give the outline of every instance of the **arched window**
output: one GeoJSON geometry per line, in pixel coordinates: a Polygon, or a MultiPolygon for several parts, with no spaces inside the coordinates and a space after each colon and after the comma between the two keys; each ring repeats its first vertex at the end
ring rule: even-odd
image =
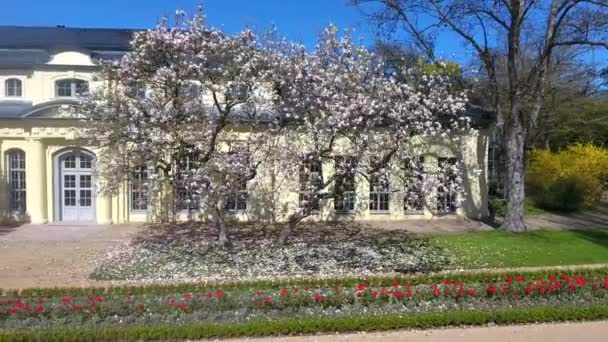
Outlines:
{"type": "Polygon", "coordinates": [[[5,81],[5,96],[8,97],[21,97],[22,95],[22,84],[21,80],[14,78],[10,78],[5,81]]]}
{"type": "Polygon", "coordinates": [[[74,79],[64,79],[56,81],[56,97],[69,97],[82,96],[87,94],[89,90],[89,86],[88,82],[84,80],[74,79]]]}
{"type": "Polygon", "coordinates": [[[13,211],[26,212],[26,182],[25,177],[26,175],[25,166],[26,168],[25,153],[20,150],[9,151],[7,155],[8,173],[9,195],[9,208],[13,211]]]}

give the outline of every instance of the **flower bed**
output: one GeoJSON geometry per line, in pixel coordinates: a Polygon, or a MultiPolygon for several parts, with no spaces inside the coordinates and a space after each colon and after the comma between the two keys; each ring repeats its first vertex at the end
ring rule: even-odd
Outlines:
{"type": "Polygon", "coordinates": [[[229,249],[219,247],[214,240],[162,239],[134,239],[115,248],[98,265],[90,277],[100,280],[122,280],[148,282],[175,280],[198,281],[212,279],[233,279],[270,278],[280,276],[357,276],[393,272],[405,273],[428,272],[441,270],[449,261],[441,249],[431,244],[428,238],[410,236],[404,233],[392,233],[388,236],[370,237],[353,239],[341,238],[320,240],[296,239],[286,246],[277,246],[273,238],[236,240],[233,247],[229,249]]]}
{"type": "Polygon", "coordinates": [[[265,289],[259,288],[247,288],[215,289],[204,292],[190,292],[175,294],[144,293],[136,295],[122,294],[118,292],[95,293],[85,296],[60,296],[48,297],[20,296],[0,297],[0,328],[12,330],[64,327],[97,329],[107,327],[139,327],[163,325],[216,324],[262,321],[273,322],[288,319],[317,319],[362,316],[406,315],[478,310],[502,310],[512,308],[531,308],[547,306],[575,306],[580,308],[589,307],[608,306],[608,274],[604,270],[575,275],[568,273],[543,277],[520,275],[474,280],[445,279],[438,282],[424,283],[414,281],[406,283],[398,279],[388,286],[377,286],[366,282],[350,286],[295,286],[265,289]]]}

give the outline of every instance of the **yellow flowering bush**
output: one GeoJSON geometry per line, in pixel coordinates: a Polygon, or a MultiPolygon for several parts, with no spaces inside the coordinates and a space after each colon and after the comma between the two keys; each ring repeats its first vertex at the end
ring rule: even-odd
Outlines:
{"type": "Polygon", "coordinates": [[[606,184],[608,180],[608,149],[603,148],[589,144],[577,144],[556,153],[541,149],[531,151],[531,162],[528,169],[526,178],[529,194],[541,203],[546,197],[556,195],[547,193],[553,189],[560,188],[564,202],[577,196],[577,194],[569,194],[563,191],[564,188],[574,189],[581,188],[583,192],[584,203],[585,207],[593,207],[600,201],[602,193],[606,190],[606,184]],[[560,186],[567,182],[570,186],[560,186]]]}

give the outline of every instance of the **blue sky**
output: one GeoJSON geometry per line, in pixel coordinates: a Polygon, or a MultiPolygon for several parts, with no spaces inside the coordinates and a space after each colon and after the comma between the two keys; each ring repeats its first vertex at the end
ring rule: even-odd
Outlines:
{"type": "MultiPolygon", "coordinates": [[[[236,32],[247,26],[254,27],[259,30],[264,30],[273,24],[277,25],[280,32],[292,39],[302,41],[308,45],[313,44],[319,31],[331,22],[341,27],[353,27],[359,35],[372,39],[364,19],[356,8],[346,5],[345,0],[205,0],[204,5],[208,21],[213,26],[222,28],[228,32],[236,32]]],[[[190,13],[196,9],[197,0],[28,0],[7,1],[3,1],[0,17],[0,25],[32,25],[53,26],[61,24],[73,27],[108,27],[131,28],[149,28],[154,26],[160,16],[174,14],[176,9],[183,9],[190,13]]]]}
{"type": "MultiPolygon", "coordinates": [[[[331,22],[342,28],[349,27],[355,30],[355,37],[365,37],[365,44],[372,44],[375,39],[375,28],[368,23],[357,8],[347,5],[345,0],[204,0],[204,6],[208,21],[212,26],[219,27],[228,32],[236,32],[247,26],[252,27],[259,31],[264,31],[274,24],[278,27],[279,32],[290,39],[302,42],[309,47],[314,46],[318,33],[331,22]]],[[[157,22],[159,17],[166,15],[172,16],[176,9],[184,9],[191,14],[196,8],[198,0],[19,0],[11,1],[5,0],[0,11],[0,25],[48,26],[64,25],[71,27],[152,28],[157,22]]],[[[441,37],[439,44],[441,55],[447,58],[465,62],[466,57],[459,43],[454,39],[441,37]]]]}
{"type": "MultiPolygon", "coordinates": [[[[355,29],[355,37],[364,36],[366,44],[371,45],[375,39],[375,31],[358,9],[347,5],[345,0],[203,0],[208,23],[231,33],[237,32],[247,26],[252,27],[258,31],[264,31],[274,24],[278,27],[279,32],[290,39],[302,42],[310,48],[314,46],[317,36],[321,29],[332,22],[341,28],[349,27],[355,29]]],[[[0,13],[0,25],[48,26],[63,25],[70,27],[150,28],[154,27],[160,16],[172,16],[176,9],[183,9],[190,13],[194,12],[198,4],[198,0],[0,0],[3,4],[0,13]]],[[[437,38],[438,55],[446,59],[453,60],[464,64],[470,59],[471,55],[454,34],[443,33],[437,38]]],[[[604,65],[606,53],[598,52],[594,57],[604,65]]]]}

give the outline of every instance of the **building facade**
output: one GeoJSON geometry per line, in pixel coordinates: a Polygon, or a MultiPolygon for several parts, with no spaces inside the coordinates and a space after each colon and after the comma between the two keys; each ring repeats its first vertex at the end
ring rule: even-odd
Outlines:
{"type": "MultiPolygon", "coordinates": [[[[23,215],[33,223],[51,223],[70,222],[103,224],[154,221],[158,213],[138,185],[145,181],[145,172],[138,173],[118,194],[104,196],[99,193],[95,167],[97,152],[95,146],[82,146],[76,137],[83,124],[73,106],[79,95],[96,86],[95,73],[99,68],[99,60],[120,58],[128,49],[133,30],[23,27],[0,27],[0,161],[0,209],[4,215],[23,215]]],[[[432,197],[433,208],[428,208],[416,203],[408,203],[403,197],[369,183],[367,179],[356,177],[344,181],[352,187],[341,198],[320,203],[318,212],[310,219],[399,220],[413,218],[433,218],[448,215],[458,215],[479,219],[487,216],[487,135],[482,127],[479,135],[467,137],[465,156],[465,197],[461,206],[454,206],[455,198],[439,189],[431,194],[421,194],[432,197]]],[[[264,179],[277,179],[268,174],[252,184],[244,184],[241,194],[227,204],[227,209],[241,220],[260,219],[259,213],[265,211],[264,218],[283,219],[274,209],[298,202],[298,190],[285,190],[276,197],[274,189],[272,203],[259,201],[255,191],[266,187],[264,179]]],[[[450,153],[431,148],[420,156],[419,165],[430,168],[439,163],[450,162],[450,153]]],[[[204,217],[204,208],[194,207],[179,213],[178,217],[184,219],[192,216],[193,210],[202,213],[197,217],[204,217]]],[[[333,172],[334,165],[318,165],[318,171],[328,175],[333,172]]],[[[292,176],[283,178],[298,183],[298,176],[292,176]]],[[[417,189],[401,189],[406,192],[417,189]]]]}

